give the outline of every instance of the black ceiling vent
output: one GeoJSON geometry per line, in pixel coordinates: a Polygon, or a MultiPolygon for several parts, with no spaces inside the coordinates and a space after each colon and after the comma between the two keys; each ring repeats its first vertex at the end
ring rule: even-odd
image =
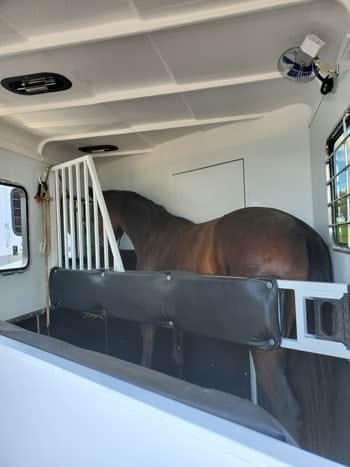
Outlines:
{"type": "Polygon", "coordinates": [[[118,151],[119,149],[118,147],[114,145],[107,144],[105,145],[100,145],[84,146],[77,148],[82,152],[92,154],[98,153],[102,153],[114,151],[118,151]]]}
{"type": "Polygon", "coordinates": [[[71,88],[72,84],[70,80],[63,76],[55,73],[44,72],[42,73],[38,73],[27,75],[6,78],[1,81],[1,85],[6,89],[11,92],[22,95],[30,96],[39,94],[63,91],[71,88]]]}

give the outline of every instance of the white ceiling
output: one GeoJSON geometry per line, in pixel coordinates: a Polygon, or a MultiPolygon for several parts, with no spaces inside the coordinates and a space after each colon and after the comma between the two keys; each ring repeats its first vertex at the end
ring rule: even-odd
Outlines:
{"type": "Polygon", "coordinates": [[[15,95],[0,87],[0,117],[3,122],[15,126],[19,132],[33,134],[37,143],[37,152],[50,160],[68,159],[79,154],[78,146],[96,144],[116,144],[122,156],[150,151],[155,145],[192,132],[231,122],[253,119],[284,106],[300,103],[316,108],[320,99],[318,83],[298,84],[281,79],[276,69],[277,58],[285,49],[300,44],[307,33],[315,33],[327,42],[321,56],[327,61],[334,62],[345,34],[350,30],[350,0],[98,0],[73,0],[3,0],[0,4],[0,78],[47,71],[63,74],[73,82],[72,88],[64,92],[30,96],[15,95]]]}

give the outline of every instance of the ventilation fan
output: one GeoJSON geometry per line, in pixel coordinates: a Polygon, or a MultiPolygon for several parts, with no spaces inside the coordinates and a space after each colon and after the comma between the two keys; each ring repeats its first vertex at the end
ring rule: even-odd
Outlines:
{"type": "Polygon", "coordinates": [[[335,81],[338,75],[337,67],[329,65],[320,61],[318,57],[318,53],[325,43],[315,35],[308,35],[300,47],[294,47],[287,50],[280,56],[278,63],[278,68],[283,77],[294,81],[303,82],[309,82],[316,78],[318,78],[321,82],[321,93],[325,95],[332,91],[334,89],[335,81]]]}

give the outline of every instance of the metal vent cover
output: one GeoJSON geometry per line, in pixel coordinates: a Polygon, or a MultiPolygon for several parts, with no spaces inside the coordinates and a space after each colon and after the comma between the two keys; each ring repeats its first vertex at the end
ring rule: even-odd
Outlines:
{"type": "Polygon", "coordinates": [[[82,146],[78,148],[80,152],[91,154],[101,153],[114,151],[118,151],[119,149],[117,146],[109,144],[104,144],[106,145],[96,145],[86,146],[82,146]]]}
{"type": "Polygon", "coordinates": [[[25,96],[29,96],[47,93],[64,91],[71,88],[72,83],[68,78],[56,73],[43,72],[33,74],[4,78],[1,82],[1,84],[4,88],[13,93],[25,96]]]}

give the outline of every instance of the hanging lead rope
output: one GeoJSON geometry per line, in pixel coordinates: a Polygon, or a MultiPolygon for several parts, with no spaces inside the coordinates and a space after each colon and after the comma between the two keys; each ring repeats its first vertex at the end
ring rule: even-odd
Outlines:
{"type": "Polygon", "coordinates": [[[49,169],[48,169],[44,177],[39,179],[39,183],[37,192],[34,198],[36,201],[41,203],[42,207],[42,239],[40,247],[40,252],[44,255],[45,259],[45,283],[46,303],[45,307],[46,317],[46,325],[48,330],[50,326],[50,312],[49,289],[49,267],[48,260],[50,253],[51,248],[50,231],[50,196],[48,187],[48,183],[49,169]]]}

